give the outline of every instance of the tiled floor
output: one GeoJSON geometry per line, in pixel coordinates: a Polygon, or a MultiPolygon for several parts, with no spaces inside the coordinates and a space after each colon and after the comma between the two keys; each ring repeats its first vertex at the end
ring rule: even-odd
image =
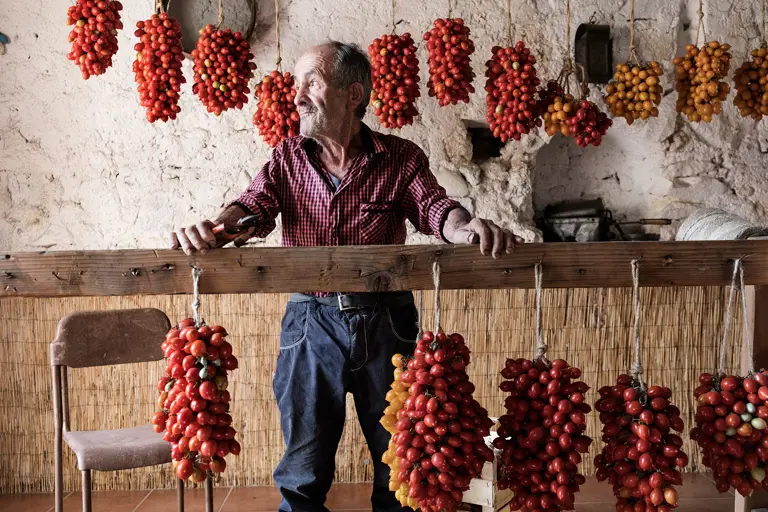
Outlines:
{"type": "MultiPolygon", "coordinates": [[[[156,491],[93,492],[93,512],[174,512],[176,508],[176,490],[154,490],[156,491]]],[[[674,512],[730,512],[733,508],[733,494],[718,494],[707,474],[685,475],[683,486],[679,487],[680,505],[674,512]]],[[[214,507],[217,512],[252,512],[275,511],[281,498],[275,488],[267,487],[243,487],[239,488],[216,488],[214,492],[214,507]]],[[[332,511],[357,512],[370,511],[370,484],[335,484],[329,494],[326,506],[332,511]]],[[[614,512],[615,508],[609,485],[589,480],[577,497],[576,512],[614,512]]],[[[0,512],[48,512],[53,510],[53,496],[48,494],[10,495],[0,496],[0,512]]],[[[185,512],[204,512],[204,496],[202,488],[185,491],[185,512]]],[[[64,512],[76,512],[82,509],[80,492],[68,494],[64,501],[64,512]]]]}

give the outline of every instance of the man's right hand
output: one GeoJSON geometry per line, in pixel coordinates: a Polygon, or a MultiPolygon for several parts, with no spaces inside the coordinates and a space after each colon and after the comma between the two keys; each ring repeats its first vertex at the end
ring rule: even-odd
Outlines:
{"type": "Polygon", "coordinates": [[[212,230],[215,225],[211,220],[206,219],[187,227],[180,227],[171,233],[170,241],[172,249],[176,249],[181,248],[188,256],[198,251],[204,255],[208,250],[219,246],[219,242],[214,234],[212,230]]]}

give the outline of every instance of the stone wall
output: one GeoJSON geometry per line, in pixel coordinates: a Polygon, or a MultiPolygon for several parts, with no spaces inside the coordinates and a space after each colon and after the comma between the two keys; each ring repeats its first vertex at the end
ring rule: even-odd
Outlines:
{"type": "MultiPolygon", "coordinates": [[[[187,84],[183,89],[182,112],[174,123],[149,125],[138,102],[131,69],[133,26],[152,12],[152,2],[124,2],[123,20],[127,28],[119,35],[120,49],[113,68],[104,75],[83,82],[78,69],[66,59],[68,27],[64,24],[68,1],[7,2],[0,11],[0,31],[11,37],[7,54],[0,57],[0,246],[3,250],[161,248],[171,227],[214,215],[222,204],[246,186],[270,154],[252,125],[253,99],[243,111],[227,112],[218,119],[206,113],[187,84]]],[[[732,106],[710,125],[693,126],[675,114],[671,62],[695,36],[697,0],[637,1],[638,44],[641,58],[663,61],[667,74],[663,85],[670,93],[662,103],[660,117],[644,125],[617,121],[600,147],[583,150],[559,136],[551,139],[541,133],[505,147],[500,158],[471,162],[472,149],[463,120],[484,121],[484,65],[493,45],[505,42],[507,31],[505,1],[470,0],[460,3],[454,12],[470,25],[476,45],[473,65],[478,76],[472,104],[441,108],[425,94],[417,106],[422,114],[415,125],[401,130],[400,135],[418,143],[429,156],[433,171],[448,191],[477,213],[508,225],[532,240],[538,237],[532,222],[534,209],[559,200],[602,196],[618,218],[663,217],[679,219],[701,205],[720,206],[757,221],[766,219],[768,133],[762,124],[740,119],[732,106]]],[[[284,64],[289,70],[302,50],[329,37],[366,46],[375,37],[390,30],[391,3],[295,0],[281,2],[281,39],[284,64]]],[[[566,48],[563,0],[512,0],[515,39],[523,37],[539,56],[539,74],[545,78],[557,74],[566,48]]],[[[733,44],[734,68],[759,41],[760,2],[718,2],[704,1],[707,36],[733,44]]],[[[627,59],[629,0],[572,0],[573,29],[590,18],[613,25],[615,61],[627,59]]],[[[275,67],[274,8],[272,2],[260,2],[253,42],[258,77],[275,67]]],[[[397,11],[400,31],[411,31],[417,40],[435,17],[447,15],[447,2],[399,1],[397,11]]],[[[191,10],[183,19],[216,22],[213,2],[189,0],[172,7],[191,10]]],[[[248,10],[246,0],[227,0],[227,17],[241,29],[248,10]]],[[[422,81],[426,82],[425,50],[421,47],[422,81]]],[[[184,75],[192,77],[192,62],[184,62],[184,75]]],[[[371,113],[365,121],[379,127],[371,113]]],[[[275,233],[266,243],[279,243],[275,233]]]]}

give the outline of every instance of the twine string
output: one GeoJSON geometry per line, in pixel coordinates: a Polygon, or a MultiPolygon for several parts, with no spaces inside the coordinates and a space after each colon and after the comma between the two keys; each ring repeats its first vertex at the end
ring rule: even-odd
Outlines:
{"type": "Polygon", "coordinates": [[[200,327],[200,322],[199,309],[201,301],[200,302],[199,285],[200,277],[203,271],[202,269],[195,266],[192,267],[193,289],[193,303],[192,301],[193,316],[196,328],[200,327]]]}
{"type": "Polygon", "coordinates": [[[746,299],[746,289],[744,281],[744,267],[742,263],[739,267],[739,275],[743,323],[744,334],[747,347],[748,367],[748,372],[749,376],[755,372],[754,364],[753,333],[749,327],[747,306],[746,299]]]}
{"type": "Polygon", "coordinates": [[[441,271],[439,262],[437,259],[433,264],[433,280],[435,289],[434,290],[434,326],[435,324],[434,333],[436,334],[441,331],[440,318],[440,310],[441,306],[440,301],[440,273],[441,271]]]}
{"type": "Polygon", "coordinates": [[[418,332],[416,341],[420,340],[423,336],[423,290],[419,290],[418,294],[417,303],[417,320],[418,332]]]}
{"type": "Polygon", "coordinates": [[[536,346],[534,360],[536,361],[544,359],[546,353],[548,348],[543,339],[542,310],[542,289],[543,277],[542,264],[538,262],[535,266],[535,296],[536,318],[536,346]]]}
{"type": "Polygon", "coordinates": [[[633,351],[634,355],[630,373],[633,379],[638,382],[643,386],[642,375],[644,372],[640,357],[640,331],[641,303],[640,296],[639,273],[640,260],[636,259],[631,262],[633,285],[634,319],[634,334],[633,351]]]}
{"type": "Polygon", "coordinates": [[[279,13],[279,0],[275,0],[275,18],[276,40],[276,51],[277,55],[276,60],[276,66],[278,71],[282,72],[281,63],[282,63],[280,41],[280,36],[279,13]]]}
{"type": "Polygon", "coordinates": [[[640,66],[636,53],[635,28],[635,0],[630,0],[630,35],[629,58],[630,61],[634,61],[636,65],[640,66]]]}
{"type": "Polygon", "coordinates": [[[737,279],[741,266],[741,259],[737,259],[734,263],[733,272],[730,287],[728,303],[724,323],[723,335],[720,348],[718,371],[718,375],[721,376],[725,374],[725,365],[728,337],[733,307],[737,279]]]}
{"type": "Polygon", "coordinates": [[[699,4],[697,12],[698,18],[698,22],[696,38],[695,44],[698,46],[699,42],[699,38],[700,34],[703,35],[704,41],[706,43],[706,35],[704,21],[703,0],[699,0],[699,4]]]}
{"type": "Polygon", "coordinates": [[[396,0],[392,0],[392,7],[391,5],[392,14],[391,12],[392,18],[392,34],[396,34],[396,21],[395,16],[396,4],[396,0]]]}

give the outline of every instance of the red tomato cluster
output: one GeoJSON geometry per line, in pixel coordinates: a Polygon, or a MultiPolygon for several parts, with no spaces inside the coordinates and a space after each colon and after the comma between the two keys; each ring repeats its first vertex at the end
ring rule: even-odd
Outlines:
{"type": "Polygon", "coordinates": [[[470,480],[480,474],[484,463],[493,461],[493,451],[483,442],[493,424],[487,413],[473,397],[474,387],[465,371],[470,359],[470,352],[461,334],[452,334],[425,332],[416,347],[413,360],[408,361],[406,369],[399,378],[407,387],[409,395],[402,408],[397,413],[396,432],[393,437],[399,469],[397,480],[408,483],[408,497],[415,501],[423,511],[455,511],[462,502],[463,492],[469,488],[470,480]]]}
{"type": "Polygon", "coordinates": [[[424,34],[423,38],[426,42],[429,55],[428,61],[429,71],[428,92],[430,97],[436,97],[440,106],[454,105],[461,101],[469,104],[469,95],[475,91],[472,82],[475,75],[472,70],[470,57],[475,48],[470,36],[470,30],[461,18],[436,19],[433,28],[424,34]]]}
{"type": "Polygon", "coordinates": [[[248,100],[249,89],[248,82],[254,75],[256,64],[252,62],[253,56],[248,42],[240,32],[233,33],[230,29],[219,30],[209,24],[201,30],[196,49],[191,52],[194,62],[194,77],[193,92],[198,96],[209,112],[218,116],[224,111],[233,108],[241,109],[248,100]]]}
{"type": "Polygon", "coordinates": [[[501,375],[506,380],[499,385],[502,391],[509,394],[505,400],[506,414],[499,418],[498,438],[494,439],[494,447],[501,450],[499,484],[500,489],[512,489],[515,493],[510,509],[526,512],[556,512],[573,509],[575,494],[586,478],[578,472],[578,464],[582,461],[581,453],[587,453],[592,439],[582,433],[586,430],[586,415],[592,410],[583,397],[590,387],[580,380],[581,370],[560,359],[548,364],[542,360],[508,359],[501,375]]]}
{"type": "Polygon", "coordinates": [[[527,134],[536,126],[542,126],[536,106],[536,91],[540,81],[537,77],[535,66],[536,59],[522,41],[518,41],[514,47],[501,48],[497,46],[492,49],[493,56],[486,64],[487,119],[494,136],[504,142],[510,139],[520,140],[523,134],[527,134]]]}
{"type": "Polygon", "coordinates": [[[400,128],[406,125],[411,125],[418,112],[415,106],[416,99],[420,96],[419,84],[419,64],[413,39],[409,33],[405,33],[399,36],[395,34],[387,34],[374,40],[368,49],[372,67],[372,75],[373,89],[371,93],[371,102],[380,121],[385,128],[400,128]]]}
{"type": "Polygon", "coordinates": [[[151,123],[159,119],[164,122],[175,119],[177,114],[181,110],[178,104],[181,86],[185,81],[181,69],[184,58],[183,53],[181,28],[179,22],[165,13],[155,14],[145,21],[138,21],[135,35],[140,41],[133,47],[137,53],[133,66],[134,77],[137,84],[141,105],[145,107],[147,120],[151,123]]]}
{"type": "Polygon", "coordinates": [[[161,346],[167,361],[166,373],[158,382],[159,397],[158,410],[152,420],[155,432],[165,432],[163,439],[171,443],[172,456],[178,478],[185,480],[189,478],[196,482],[204,480],[209,470],[216,473],[223,472],[226,466],[225,457],[230,453],[238,455],[241,449],[240,444],[234,439],[236,432],[232,426],[232,417],[228,414],[230,399],[228,388],[227,372],[238,368],[238,362],[232,351],[232,346],[226,341],[227,331],[221,326],[203,326],[195,328],[194,319],[186,318],[169,331],[161,346]]]}
{"type": "Polygon", "coordinates": [[[602,137],[613,123],[603,111],[593,102],[587,100],[583,100],[578,103],[578,108],[574,117],[569,120],[571,125],[570,131],[576,142],[580,147],[584,148],[591,144],[598,147],[601,143],[602,137]]]}
{"type": "Polygon", "coordinates": [[[768,458],[768,432],[765,425],[768,420],[768,372],[760,372],[746,378],[727,376],[719,380],[707,373],[700,375],[700,385],[695,391],[697,407],[695,417],[696,427],[691,430],[691,438],[697,441],[703,452],[703,464],[713,470],[717,489],[723,493],[732,487],[745,497],[761,487],[768,489],[768,481],[765,477],[768,458]]]}
{"type": "Polygon", "coordinates": [[[296,94],[293,76],[288,72],[281,74],[278,70],[274,70],[268,75],[256,86],[257,107],[253,117],[253,123],[258,127],[259,133],[270,146],[274,147],[286,138],[298,135],[300,118],[294,101],[296,94]]]}
{"type": "Polygon", "coordinates": [[[602,439],[605,444],[600,455],[595,458],[597,481],[608,480],[613,486],[614,495],[618,498],[616,512],[669,512],[678,506],[677,492],[673,486],[682,484],[680,470],[688,464],[688,457],[682,450],[683,440],[671,430],[681,432],[684,426],[679,409],[669,403],[672,395],[670,388],[652,385],[646,389],[628,375],[619,375],[616,386],[604,386],[599,391],[601,398],[594,404],[603,425],[602,439]]]}
{"type": "Polygon", "coordinates": [[[119,14],[123,7],[119,1],[107,0],[77,0],[75,4],[68,8],[66,25],[74,25],[69,35],[69,41],[73,46],[67,57],[80,67],[83,78],[87,80],[90,76],[103,74],[112,64],[112,58],[118,51],[117,30],[124,28],[119,14]]]}

